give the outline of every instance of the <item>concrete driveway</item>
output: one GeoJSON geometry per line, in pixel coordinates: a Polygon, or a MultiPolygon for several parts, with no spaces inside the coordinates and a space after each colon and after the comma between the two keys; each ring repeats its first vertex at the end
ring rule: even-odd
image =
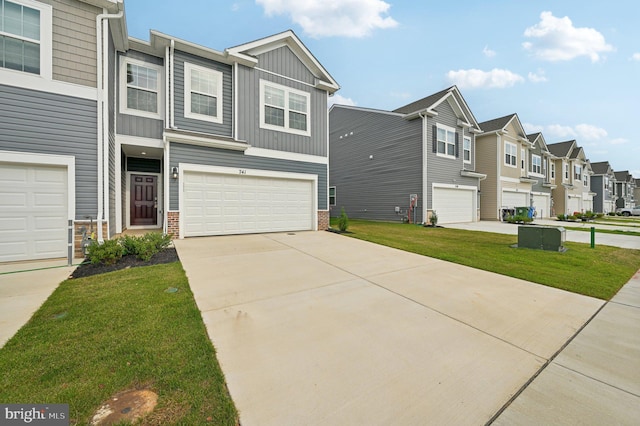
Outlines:
{"type": "Polygon", "coordinates": [[[297,233],[180,239],[175,244],[210,336],[214,344],[232,396],[238,408],[242,425],[401,424],[483,424],[492,418],[603,305],[603,301],[515,279],[324,232],[297,233]]]}

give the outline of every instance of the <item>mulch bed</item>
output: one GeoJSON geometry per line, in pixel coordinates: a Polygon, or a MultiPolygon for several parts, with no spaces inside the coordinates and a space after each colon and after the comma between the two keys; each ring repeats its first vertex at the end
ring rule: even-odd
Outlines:
{"type": "Polygon", "coordinates": [[[97,264],[93,264],[86,261],[79,265],[71,275],[72,278],[79,278],[135,267],[155,265],[158,264],[171,263],[179,260],[177,253],[175,248],[171,247],[163,250],[156,254],[148,261],[140,261],[136,256],[132,255],[123,256],[118,262],[112,265],[97,264]]]}

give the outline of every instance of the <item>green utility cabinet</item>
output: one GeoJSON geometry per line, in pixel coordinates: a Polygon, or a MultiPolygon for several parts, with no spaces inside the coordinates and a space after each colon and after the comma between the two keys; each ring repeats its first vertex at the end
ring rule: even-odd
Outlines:
{"type": "Polygon", "coordinates": [[[566,240],[566,232],[563,227],[543,226],[519,226],[518,231],[518,248],[528,248],[562,252],[566,251],[564,244],[566,240]]]}

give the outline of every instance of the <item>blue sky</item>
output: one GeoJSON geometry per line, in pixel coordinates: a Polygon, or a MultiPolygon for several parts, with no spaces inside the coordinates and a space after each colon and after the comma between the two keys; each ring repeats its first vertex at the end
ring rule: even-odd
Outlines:
{"type": "Polygon", "coordinates": [[[333,100],[338,103],[390,110],[457,84],[479,123],[516,112],[528,132],[542,131],[548,144],[575,138],[592,162],[609,161],[616,171],[628,170],[640,179],[640,145],[636,123],[640,101],[640,30],[637,0],[613,0],[605,3],[568,0],[509,0],[440,2],[407,0],[242,0],[235,1],[189,0],[125,0],[129,36],[147,40],[151,29],[219,50],[292,29],[342,87],[333,100]]]}

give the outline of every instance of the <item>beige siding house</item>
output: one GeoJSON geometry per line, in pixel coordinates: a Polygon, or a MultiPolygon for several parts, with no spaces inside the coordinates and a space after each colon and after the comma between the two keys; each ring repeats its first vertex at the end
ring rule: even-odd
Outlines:
{"type": "Polygon", "coordinates": [[[575,140],[566,141],[548,145],[549,151],[557,158],[554,160],[555,170],[555,180],[558,186],[553,190],[554,208],[554,215],[562,214],[571,215],[577,212],[585,212],[593,209],[593,194],[590,190],[590,174],[592,173],[583,149],[577,145],[575,140]]]}

